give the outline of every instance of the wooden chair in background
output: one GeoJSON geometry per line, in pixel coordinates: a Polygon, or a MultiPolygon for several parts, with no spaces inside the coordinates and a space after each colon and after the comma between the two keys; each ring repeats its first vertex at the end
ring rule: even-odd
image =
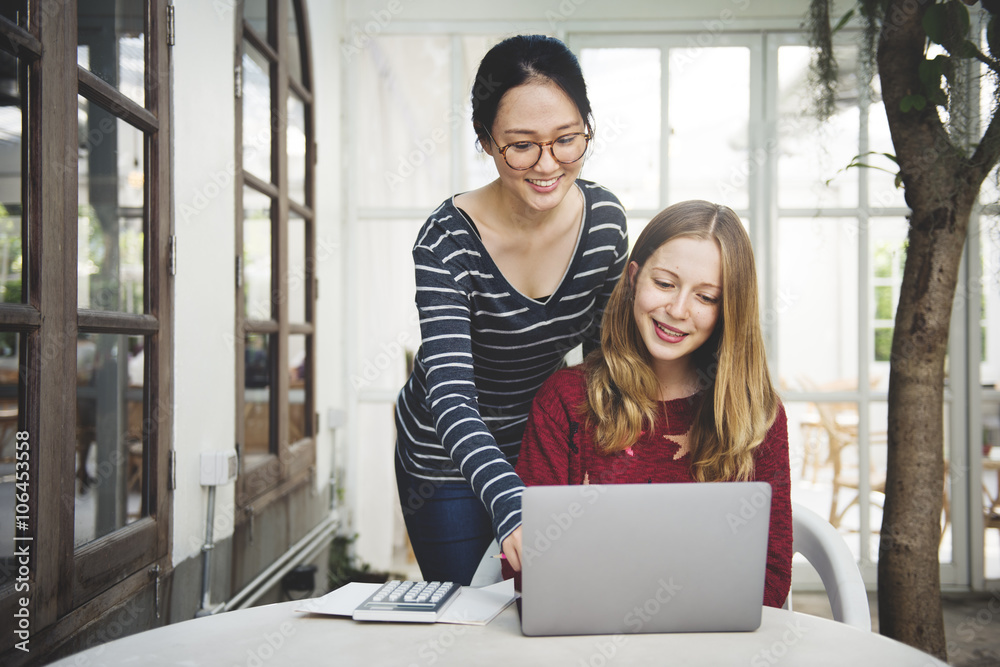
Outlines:
{"type": "MultiPolygon", "coordinates": [[[[820,451],[823,443],[827,446],[824,464],[832,469],[832,480],[831,501],[828,522],[838,529],[846,513],[855,505],[859,503],[861,474],[859,467],[858,429],[859,419],[857,403],[840,401],[818,402],[810,403],[815,413],[814,421],[805,423],[804,437],[803,478],[810,461],[813,466],[813,481],[816,480],[819,461],[823,460],[820,451]],[[854,495],[846,505],[840,503],[841,490],[855,490],[854,495]]],[[[799,377],[798,381],[804,390],[813,393],[853,391],[858,387],[856,381],[846,380],[820,385],[807,378],[799,377]]],[[[868,471],[869,489],[871,493],[885,495],[885,471],[870,462],[868,471]]],[[[886,443],[886,433],[874,432],[869,435],[869,443],[886,443]]],[[[880,378],[871,378],[871,386],[875,388],[880,378]]]]}
{"type": "MultiPolygon", "coordinates": [[[[827,403],[818,403],[816,407],[822,427],[827,434],[828,450],[827,462],[832,468],[832,488],[829,521],[835,528],[839,528],[844,516],[850,508],[859,503],[861,483],[859,462],[857,411],[856,404],[853,408],[853,420],[850,411],[837,411],[837,404],[827,403]],[[854,495],[846,505],[840,505],[841,489],[855,490],[854,495]]],[[[886,479],[884,470],[870,463],[868,472],[869,490],[884,496],[886,479]]],[[[875,436],[884,440],[885,434],[872,434],[875,436]]]]}

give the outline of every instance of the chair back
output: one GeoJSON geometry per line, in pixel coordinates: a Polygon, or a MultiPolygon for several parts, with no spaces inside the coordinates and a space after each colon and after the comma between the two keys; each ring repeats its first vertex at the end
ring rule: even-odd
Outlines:
{"type": "Polygon", "coordinates": [[[871,632],[871,620],[866,588],[854,557],[842,537],[834,527],[819,515],[801,504],[792,501],[793,531],[793,551],[802,554],[820,575],[830,603],[834,620],[871,632]]]}

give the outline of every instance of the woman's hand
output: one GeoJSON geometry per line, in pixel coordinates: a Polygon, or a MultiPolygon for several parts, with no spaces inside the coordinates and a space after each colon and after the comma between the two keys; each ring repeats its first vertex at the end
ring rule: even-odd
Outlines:
{"type": "Polygon", "coordinates": [[[518,573],[521,569],[522,529],[520,525],[502,542],[502,551],[508,564],[518,573]]]}

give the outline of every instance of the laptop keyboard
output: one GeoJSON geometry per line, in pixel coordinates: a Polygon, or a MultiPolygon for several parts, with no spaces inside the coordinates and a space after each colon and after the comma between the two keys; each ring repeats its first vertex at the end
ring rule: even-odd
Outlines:
{"type": "Polygon", "coordinates": [[[453,582],[404,581],[392,580],[383,584],[353,612],[353,619],[372,621],[433,622],[439,619],[442,613],[458,596],[462,587],[453,582]]]}

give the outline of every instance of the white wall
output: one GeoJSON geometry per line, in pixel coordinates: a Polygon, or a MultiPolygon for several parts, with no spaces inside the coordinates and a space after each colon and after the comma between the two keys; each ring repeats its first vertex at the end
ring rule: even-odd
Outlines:
{"type": "MultiPolygon", "coordinates": [[[[234,78],[235,20],[231,2],[176,1],[176,44],[172,47],[173,75],[174,212],[178,257],[175,285],[175,317],[173,446],[177,453],[177,488],[173,497],[173,564],[197,555],[204,540],[208,494],[199,483],[199,461],[201,452],[232,450],[235,445],[235,355],[233,344],[235,315],[234,270],[235,253],[234,124],[234,78]]],[[[329,408],[343,409],[342,368],[342,262],[339,126],[340,81],[338,43],[328,36],[338,32],[339,3],[316,0],[308,2],[313,52],[318,149],[316,210],[317,226],[316,274],[320,282],[320,298],[317,304],[316,405],[321,417],[317,443],[316,489],[321,490],[328,485],[333,461],[334,434],[329,428],[329,408]]],[[[232,536],[235,484],[218,488],[214,528],[216,541],[232,536]]]]}
{"type": "MultiPolygon", "coordinates": [[[[173,561],[174,565],[197,554],[204,539],[208,492],[199,484],[199,457],[202,452],[230,450],[235,447],[235,355],[233,341],[235,315],[234,278],[235,236],[234,207],[234,49],[235,19],[227,4],[177,0],[176,5],[176,44],[172,47],[173,75],[174,218],[177,241],[177,272],[174,285],[174,397],[173,428],[177,467],[173,514],[173,561]]],[[[216,539],[232,535],[233,484],[217,489],[217,518],[229,514],[226,522],[215,520],[216,539]]]]}
{"type": "Polygon", "coordinates": [[[344,351],[345,293],[350,284],[344,270],[345,241],[341,178],[342,151],[341,144],[341,90],[340,43],[331,36],[340,34],[343,21],[341,3],[324,0],[311,0],[307,3],[311,30],[315,101],[317,111],[315,128],[318,147],[318,160],[316,166],[316,273],[320,287],[316,310],[316,409],[320,415],[320,425],[317,437],[317,460],[316,483],[318,489],[327,485],[336,466],[343,466],[343,426],[332,431],[331,411],[338,412],[340,421],[345,420],[345,356],[344,351]]]}

